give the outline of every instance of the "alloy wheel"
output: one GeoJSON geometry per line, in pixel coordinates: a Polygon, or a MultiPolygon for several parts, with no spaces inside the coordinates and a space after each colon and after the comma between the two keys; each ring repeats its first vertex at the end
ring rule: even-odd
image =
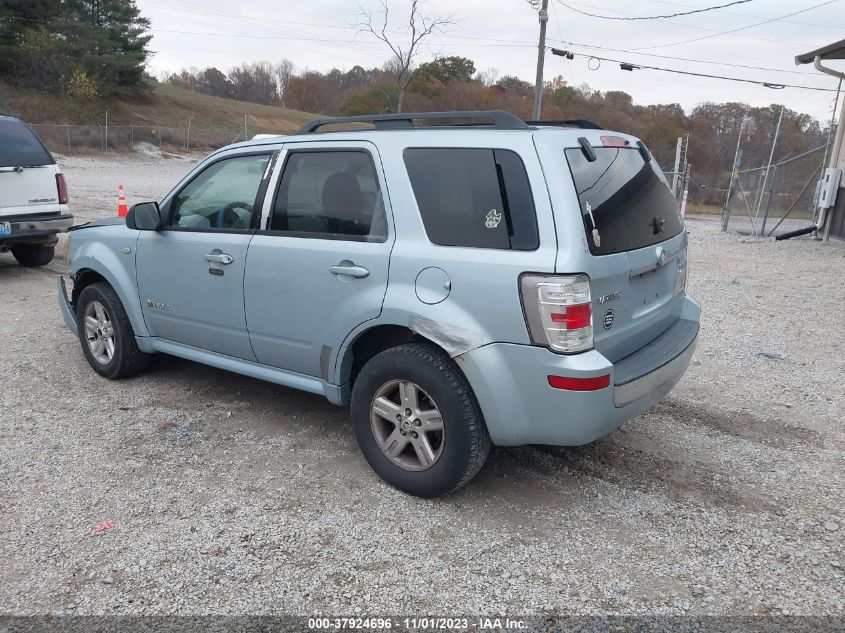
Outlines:
{"type": "Polygon", "coordinates": [[[97,362],[105,365],[111,362],[114,356],[115,350],[114,327],[107,312],[101,303],[95,300],[88,303],[84,312],[84,329],[90,352],[97,362]]]}
{"type": "Polygon", "coordinates": [[[422,471],[431,468],[441,456],[445,440],[444,427],[442,416],[433,399],[415,383],[404,380],[393,380],[383,385],[376,393],[371,404],[371,425],[374,436],[380,449],[393,463],[406,470],[413,471],[422,471]]]}

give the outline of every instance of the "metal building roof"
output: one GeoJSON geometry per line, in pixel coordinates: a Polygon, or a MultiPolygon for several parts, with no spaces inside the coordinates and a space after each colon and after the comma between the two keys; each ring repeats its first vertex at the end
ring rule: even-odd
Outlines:
{"type": "Polygon", "coordinates": [[[823,60],[832,60],[845,59],[845,39],[839,41],[820,48],[815,50],[795,57],[795,61],[796,65],[812,63],[817,55],[823,60]]]}

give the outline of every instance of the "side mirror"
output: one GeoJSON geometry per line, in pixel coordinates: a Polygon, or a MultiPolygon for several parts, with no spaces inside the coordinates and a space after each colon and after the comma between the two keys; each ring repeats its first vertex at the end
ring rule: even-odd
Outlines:
{"type": "Polygon", "coordinates": [[[138,230],[158,231],[162,225],[159,207],[157,202],[137,203],[130,208],[126,217],[126,224],[128,228],[138,230]]]}

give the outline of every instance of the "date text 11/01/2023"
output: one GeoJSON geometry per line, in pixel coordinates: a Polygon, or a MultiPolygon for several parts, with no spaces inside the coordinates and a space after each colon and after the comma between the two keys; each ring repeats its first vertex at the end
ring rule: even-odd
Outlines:
{"type": "Polygon", "coordinates": [[[527,628],[527,622],[517,619],[494,617],[409,617],[405,618],[355,617],[317,617],[308,619],[308,628],[314,630],[389,630],[395,628],[411,630],[522,630],[527,628]]]}

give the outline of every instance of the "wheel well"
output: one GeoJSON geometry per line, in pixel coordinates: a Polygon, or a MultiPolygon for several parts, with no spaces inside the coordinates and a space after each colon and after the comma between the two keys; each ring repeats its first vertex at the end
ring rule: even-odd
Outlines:
{"type": "Polygon", "coordinates": [[[406,327],[394,325],[381,325],[366,331],[355,340],[349,349],[352,354],[352,360],[349,378],[350,383],[354,382],[358,374],[366,362],[381,352],[404,343],[428,340],[416,334],[406,327]]]}
{"type": "Polygon", "coordinates": [[[79,296],[84,288],[98,282],[102,281],[108,283],[106,279],[100,274],[95,271],[86,269],[86,270],[79,271],[74,279],[73,289],[71,295],[71,304],[76,307],[79,296]]]}

